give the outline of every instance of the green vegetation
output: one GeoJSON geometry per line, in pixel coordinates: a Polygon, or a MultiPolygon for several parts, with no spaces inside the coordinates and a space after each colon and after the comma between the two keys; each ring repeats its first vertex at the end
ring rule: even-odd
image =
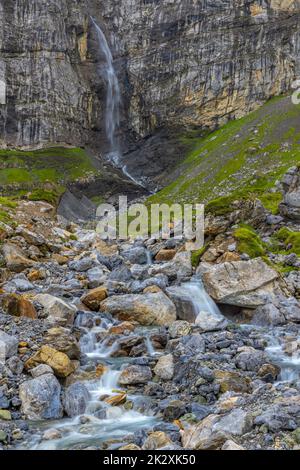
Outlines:
{"type": "Polygon", "coordinates": [[[37,189],[28,194],[28,199],[32,201],[45,201],[51,204],[56,204],[59,197],[62,193],[63,193],[64,189],[63,187],[58,187],[54,190],[51,190],[37,189]]]}
{"type": "Polygon", "coordinates": [[[17,195],[18,196],[32,190],[30,197],[33,200],[40,198],[49,202],[54,203],[59,195],[63,192],[68,183],[95,173],[97,172],[90,157],[86,153],[83,149],[77,148],[49,148],[32,151],[10,150],[0,150],[0,186],[5,189],[5,194],[17,195]]]}
{"type": "Polygon", "coordinates": [[[283,243],[287,251],[287,253],[294,253],[300,256],[300,232],[298,232],[292,231],[285,227],[279,230],[276,235],[276,238],[283,243]]]}
{"type": "Polygon", "coordinates": [[[239,253],[246,253],[250,258],[254,258],[264,256],[266,251],[264,245],[259,236],[258,236],[253,228],[249,226],[244,225],[236,229],[233,235],[237,241],[237,246],[239,253]]]}
{"type": "Polygon", "coordinates": [[[208,248],[207,244],[200,249],[192,252],[191,255],[192,266],[195,268],[199,265],[200,261],[201,258],[207,249],[208,248]]]}
{"type": "Polygon", "coordinates": [[[300,105],[293,105],[289,97],[279,97],[271,100],[256,111],[241,119],[231,121],[220,129],[204,137],[194,133],[182,137],[182,141],[186,143],[189,150],[183,163],[176,168],[177,174],[179,168],[181,174],[175,181],[159,192],[149,198],[149,203],[189,203],[194,202],[207,203],[206,211],[222,215],[230,211],[232,203],[237,199],[250,198],[259,198],[267,209],[276,215],[281,198],[281,194],[273,190],[275,182],[285,173],[288,168],[296,164],[300,164],[300,105]]]}

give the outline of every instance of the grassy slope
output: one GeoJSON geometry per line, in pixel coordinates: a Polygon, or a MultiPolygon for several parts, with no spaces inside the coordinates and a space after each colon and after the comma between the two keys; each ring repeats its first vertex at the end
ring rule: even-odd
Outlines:
{"type": "Polygon", "coordinates": [[[0,188],[2,195],[21,195],[29,190],[33,190],[31,197],[34,199],[45,199],[50,202],[54,202],[56,196],[63,192],[67,184],[70,182],[97,172],[90,158],[85,151],[79,148],[50,148],[33,151],[7,150],[0,150],[0,188]]]}
{"type": "Polygon", "coordinates": [[[149,199],[149,203],[174,203],[207,202],[223,196],[211,205],[225,207],[234,199],[238,197],[248,197],[252,195],[260,197],[265,206],[274,212],[280,200],[280,194],[269,193],[276,180],[290,167],[300,162],[300,106],[292,104],[290,97],[278,97],[271,100],[258,110],[243,118],[229,123],[220,129],[203,138],[195,137],[192,133],[183,137],[190,149],[183,164],[175,170],[180,172],[180,176],[171,184],[149,199]],[[227,199],[222,197],[230,195],[227,199]]]}

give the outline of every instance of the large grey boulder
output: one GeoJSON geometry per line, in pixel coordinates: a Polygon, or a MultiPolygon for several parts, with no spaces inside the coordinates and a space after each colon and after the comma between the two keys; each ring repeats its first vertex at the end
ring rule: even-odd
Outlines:
{"type": "Polygon", "coordinates": [[[112,296],[101,302],[100,309],[118,317],[121,320],[136,321],[142,325],[152,325],[167,326],[172,324],[176,319],[176,308],[172,301],[162,292],[157,293],[118,295],[112,296]]]}
{"type": "Polygon", "coordinates": [[[49,321],[55,324],[59,324],[63,326],[68,325],[73,325],[75,316],[77,309],[74,305],[71,305],[57,297],[53,296],[49,294],[39,294],[33,299],[41,304],[44,310],[48,316],[49,321]]]}
{"type": "Polygon", "coordinates": [[[19,393],[22,404],[21,408],[27,419],[35,421],[40,420],[58,419],[61,418],[63,414],[63,410],[60,397],[61,393],[61,387],[56,377],[52,374],[46,374],[20,384],[19,393]]]}
{"type": "Polygon", "coordinates": [[[145,384],[152,380],[152,374],[151,370],[148,366],[130,365],[123,370],[120,376],[118,381],[120,385],[126,385],[145,384]]]}
{"type": "Polygon", "coordinates": [[[85,385],[79,382],[78,382],[69,386],[66,390],[63,397],[63,403],[64,409],[66,413],[69,417],[73,417],[84,414],[86,410],[89,401],[91,397],[89,392],[85,385]]]}
{"type": "Polygon", "coordinates": [[[224,262],[226,263],[213,265],[204,263],[201,263],[197,272],[201,275],[206,290],[211,297],[219,303],[233,305],[248,308],[255,308],[266,303],[266,298],[275,291],[276,287],[275,281],[279,278],[279,274],[259,258],[247,261],[224,262]]]}

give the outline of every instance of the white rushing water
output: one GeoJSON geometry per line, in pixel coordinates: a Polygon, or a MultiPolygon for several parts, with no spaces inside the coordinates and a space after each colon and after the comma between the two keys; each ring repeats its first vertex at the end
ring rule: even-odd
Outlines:
{"type": "Polygon", "coordinates": [[[99,49],[105,59],[104,65],[101,69],[101,73],[102,73],[107,86],[106,110],[105,121],[106,133],[110,148],[109,158],[114,165],[118,166],[120,162],[120,154],[116,134],[120,124],[120,107],[121,101],[120,88],[116,72],[114,66],[114,62],[112,54],[106,38],[98,23],[91,16],[91,20],[97,32],[98,43],[99,49]]]}
{"type": "Polygon", "coordinates": [[[126,176],[137,185],[143,187],[143,185],[141,181],[130,174],[126,165],[121,164],[121,155],[117,136],[117,132],[120,126],[120,114],[121,96],[119,83],[116,71],[114,65],[114,61],[112,53],[105,35],[100,27],[93,17],[90,18],[97,32],[98,43],[99,49],[105,60],[104,64],[100,69],[106,83],[107,89],[106,107],[105,122],[106,134],[110,149],[107,156],[109,161],[116,167],[121,169],[124,175],[126,176]]]}

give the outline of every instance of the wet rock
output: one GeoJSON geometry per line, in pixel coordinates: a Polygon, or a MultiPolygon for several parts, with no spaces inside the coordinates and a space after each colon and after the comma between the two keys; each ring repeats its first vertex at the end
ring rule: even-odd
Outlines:
{"type": "Polygon", "coordinates": [[[70,361],[69,357],[65,354],[45,345],[26,362],[25,366],[27,370],[29,370],[35,367],[39,364],[46,364],[52,368],[55,374],[59,377],[64,378],[69,376],[75,369],[74,364],[70,361]]]}
{"type": "Polygon", "coordinates": [[[62,405],[60,400],[61,386],[53,374],[46,374],[28,381],[24,382],[20,385],[19,392],[22,405],[22,411],[27,419],[35,421],[37,420],[58,419],[62,417],[63,413],[62,405]]]}
{"type": "Polygon", "coordinates": [[[125,404],[127,399],[127,395],[126,393],[123,393],[109,397],[105,399],[105,402],[111,406],[119,406],[125,404]]]}
{"type": "Polygon", "coordinates": [[[280,367],[277,366],[272,364],[264,364],[259,368],[258,372],[258,376],[262,378],[264,380],[269,382],[272,381],[276,380],[280,373],[280,367]]]}
{"type": "Polygon", "coordinates": [[[74,322],[75,314],[77,311],[76,307],[67,303],[59,298],[49,294],[39,294],[33,299],[37,302],[42,305],[44,311],[47,315],[49,321],[55,323],[60,324],[63,326],[68,325],[72,325],[74,322]]]}
{"type": "Polygon", "coordinates": [[[54,428],[55,429],[49,429],[45,431],[42,437],[43,440],[46,441],[57,440],[62,438],[62,434],[59,430],[54,428]]]}
{"type": "Polygon", "coordinates": [[[0,363],[6,359],[11,357],[17,355],[18,351],[18,342],[17,338],[8,334],[3,331],[0,330],[0,363]]]}
{"type": "Polygon", "coordinates": [[[253,308],[266,303],[265,297],[274,291],[275,286],[274,281],[278,279],[278,273],[267,265],[266,263],[259,258],[248,261],[243,261],[219,264],[211,266],[201,263],[198,271],[202,276],[204,285],[209,295],[215,300],[220,303],[238,306],[248,308],[253,308]]]}
{"type": "Polygon", "coordinates": [[[189,322],[185,321],[182,321],[178,320],[173,323],[169,328],[169,334],[171,338],[175,338],[183,336],[186,336],[190,334],[192,330],[192,326],[189,322]]]}
{"type": "Polygon", "coordinates": [[[160,357],[155,367],[154,368],[154,373],[160,378],[164,380],[170,380],[173,378],[174,372],[174,361],[173,356],[172,354],[168,354],[168,355],[160,357]]]}
{"type": "Polygon", "coordinates": [[[102,301],[107,298],[108,294],[108,292],[106,288],[102,286],[94,289],[90,291],[85,295],[81,298],[82,303],[92,310],[95,311],[99,311],[100,307],[102,301]]]}
{"type": "Polygon", "coordinates": [[[150,368],[146,366],[130,365],[123,370],[120,376],[118,381],[120,385],[124,385],[145,384],[152,380],[152,373],[150,368]]]}
{"type": "Polygon", "coordinates": [[[176,319],[176,310],[174,305],[170,299],[162,292],[153,294],[135,295],[132,294],[128,295],[112,296],[105,300],[101,304],[101,310],[117,316],[121,320],[132,321],[136,321],[142,325],[159,325],[167,326],[173,323],[176,319]]]}
{"type": "Polygon", "coordinates": [[[112,326],[109,330],[109,334],[114,334],[119,335],[123,334],[127,332],[132,332],[135,330],[136,326],[133,324],[129,322],[123,322],[115,326],[112,326]]]}
{"type": "Polygon", "coordinates": [[[156,432],[150,433],[143,445],[143,450],[154,450],[159,449],[165,446],[172,444],[172,442],[167,434],[163,432],[158,431],[156,432]]]}
{"type": "Polygon", "coordinates": [[[136,451],[141,450],[141,448],[135,444],[130,444],[123,446],[118,449],[120,451],[136,451]]]}
{"type": "Polygon", "coordinates": [[[14,272],[21,272],[26,269],[32,267],[35,263],[31,260],[27,258],[25,254],[18,246],[11,243],[5,243],[2,247],[2,251],[6,264],[7,268],[14,272]]]}
{"type": "Polygon", "coordinates": [[[68,417],[73,417],[84,414],[86,410],[89,401],[91,397],[89,392],[85,385],[79,382],[78,382],[69,386],[65,391],[63,397],[63,406],[66,413],[68,417]]]}
{"type": "Polygon", "coordinates": [[[202,331],[214,331],[223,329],[227,327],[228,323],[228,322],[224,316],[216,310],[214,311],[208,309],[207,311],[203,310],[198,314],[196,318],[195,323],[202,331]]]}

